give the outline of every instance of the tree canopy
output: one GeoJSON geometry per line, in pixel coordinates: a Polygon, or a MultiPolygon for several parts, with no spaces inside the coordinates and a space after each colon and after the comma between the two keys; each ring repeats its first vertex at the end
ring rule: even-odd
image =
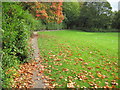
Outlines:
{"type": "Polygon", "coordinates": [[[110,18],[112,11],[111,10],[112,8],[108,2],[85,2],[82,7],[81,10],[80,16],[78,22],[79,20],[79,25],[80,27],[93,28],[108,28],[108,27],[110,23],[110,18]]]}
{"type": "MultiPolygon", "coordinates": [[[[64,2],[63,5],[63,11],[65,18],[65,23],[67,24],[68,28],[71,28],[73,25],[74,22],[74,26],[77,22],[75,21],[79,18],[80,12],[80,3],[78,2],[64,2]]],[[[73,0],[76,1],[78,0],[73,0]]]]}
{"type": "Polygon", "coordinates": [[[113,17],[112,26],[112,27],[118,29],[120,29],[120,10],[117,12],[116,11],[113,17]]]}

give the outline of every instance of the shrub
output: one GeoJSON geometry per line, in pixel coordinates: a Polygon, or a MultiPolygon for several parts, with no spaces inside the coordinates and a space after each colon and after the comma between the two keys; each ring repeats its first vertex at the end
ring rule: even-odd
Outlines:
{"type": "Polygon", "coordinates": [[[20,63],[27,62],[29,59],[30,53],[28,53],[29,48],[27,43],[29,39],[31,32],[32,31],[41,28],[41,24],[42,25],[40,21],[36,20],[35,19],[27,10],[25,11],[23,10],[20,2],[15,3],[11,2],[6,2],[2,3],[3,7],[2,14],[2,30],[3,28],[2,45],[3,45],[2,48],[2,66],[1,71],[2,69],[2,74],[3,88],[10,87],[10,86],[12,82],[11,82],[13,78],[11,78],[12,73],[6,73],[10,68],[13,69],[13,68],[15,69],[19,68],[17,67],[20,63]]]}
{"type": "Polygon", "coordinates": [[[55,23],[47,23],[46,25],[46,29],[49,30],[59,30],[64,28],[64,24],[62,23],[59,24],[55,23]]]}
{"type": "Polygon", "coordinates": [[[98,28],[79,28],[79,30],[82,30],[88,32],[118,32],[120,30],[116,29],[110,29],[98,28]]]}

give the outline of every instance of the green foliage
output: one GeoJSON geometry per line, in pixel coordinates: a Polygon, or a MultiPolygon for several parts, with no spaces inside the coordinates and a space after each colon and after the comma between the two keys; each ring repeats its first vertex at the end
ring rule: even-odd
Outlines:
{"type": "Polygon", "coordinates": [[[46,26],[40,21],[42,20],[36,20],[34,23],[34,25],[36,29],[34,30],[45,30],[46,28],[46,26]]]}
{"type": "Polygon", "coordinates": [[[85,2],[82,7],[81,10],[80,16],[78,21],[79,23],[79,27],[83,27],[87,29],[93,28],[97,28],[108,29],[110,27],[111,23],[111,19],[110,17],[112,13],[110,4],[107,2],[85,2]]]}
{"type": "Polygon", "coordinates": [[[1,4],[3,5],[2,19],[2,27],[3,35],[2,40],[3,45],[2,49],[3,53],[2,60],[3,78],[3,87],[9,87],[11,85],[10,82],[14,78],[11,78],[12,73],[11,75],[10,73],[6,74],[4,73],[6,72],[8,68],[12,67],[16,67],[17,68],[16,66],[20,64],[19,63],[27,62],[30,58],[30,48],[28,46],[28,42],[30,35],[33,30],[40,29],[42,25],[40,21],[36,20],[35,19],[28,11],[25,11],[21,8],[24,8],[19,4],[21,3],[15,3],[9,2],[11,3],[5,2],[1,4]]]}
{"type": "Polygon", "coordinates": [[[117,12],[116,11],[113,17],[112,24],[112,26],[113,28],[120,29],[120,10],[117,12]]]}
{"type": "Polygon", "coordinates": [[[58,24],[56,23],[51,23],[53,22],[44,24],[42,23],[43,24],[39,27],[40,26],[36,26],[39,28],[35,30],[37,31],[44,30],[60,30],[64,28],[65,26],[65,24],[63,23],[58,24]]]}
{"type": "Polygon", "coordinates": [[[64,24],[62,23],[59,24],[55,23],[47,23],[46,25],[46,29],[49,30],[59,30],[64,28],[64,24]]]}
{"type": "Polygon", "coordinates": [[[76,25],[78,23],[77,20],[79,17],[80,13],[80,9],[81,3],[77,2],[75,2],[77,0],[73,0],[74,2],[64,2],[63,5],[63,11],[65,18],[64,22],[66,23],[68,29],[69,28],[73,28],[73,25],[76,25]]]}
{"type": "MultiPolygon", "coordinates": [[[[107,2],[86,2],[82,3],[76,2],[64,2],[63,5],[63,12],[65,16],[64,24],[65,23],[67,27],[67,29],[81,29],[85,31],[105,32],[109,31],[110,32],[119,31],[116,29],[112,29],[111,25],[112,23],[112,10],[111,12],[112,7],[111,7],[109,2],[105,1],[107,2]]],[[[119,17],[120,15],[116,14],[115,15],[113,22],[113,26],[112,24],[113,27],[118,26],[118,27],[120,26],[119,23],[119,17]]]]}
{"type": "Polygon", "coordinates": [[[82,30],[82,31],[91,32],[118,32],[118,29],[111,28],[107,29],[99,28],[92,28],[80,27],[82,28],[78,28],[82,30]]]}

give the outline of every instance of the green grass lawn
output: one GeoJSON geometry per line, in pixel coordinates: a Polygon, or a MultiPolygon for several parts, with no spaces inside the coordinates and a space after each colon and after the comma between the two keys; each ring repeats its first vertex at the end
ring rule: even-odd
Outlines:
{"type": "Polygon", "coordinates": [[[100,88],[111,87],[118,87],[118,39],[118,33],[103,33],[75,31],[76,30],[72,31],[65,30],[63,31],[51,31],[39,32],[39,38],[38,40],[40,52],[41,57],[44,59],[42,63],[45,67],[45,69],[44,74],[52,79],[50,83],[54,86],[57,87],[62,88],[66,88],[66,87],[70,88],[76,87],[74,88],[80,87],[78,88],[87,87],[92,87],[96,88],[96,87],[100,88]]]}

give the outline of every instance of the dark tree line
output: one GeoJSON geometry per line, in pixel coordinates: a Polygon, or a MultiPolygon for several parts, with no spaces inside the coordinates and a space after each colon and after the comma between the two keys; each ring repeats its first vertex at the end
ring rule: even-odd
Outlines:
{"type": "Polygon", "coordinates": [[[112,23],[112,28],[120,29],[120,9],[118,12],[114,12],[112,23]]]}
{"type": "Polygon", "coordinates": [[[67,29],[81,29],[87,31],[117,31],[119,30],[116,30],[120,28],[120,11],[116,12],[114,12],[113,13],[112,8],[109,2],[86,2],[82,3],[76,2],[78,3],[68,2],[70,3],[66,2],[68,3],[64,3],[63,10],[66,17],[65,22],[67,26],[67,29]],[[66,7],[70,7],[71,8],[66,8],[66,7]],[[69,6],[70,5],[72,6],[69,6]]]}

